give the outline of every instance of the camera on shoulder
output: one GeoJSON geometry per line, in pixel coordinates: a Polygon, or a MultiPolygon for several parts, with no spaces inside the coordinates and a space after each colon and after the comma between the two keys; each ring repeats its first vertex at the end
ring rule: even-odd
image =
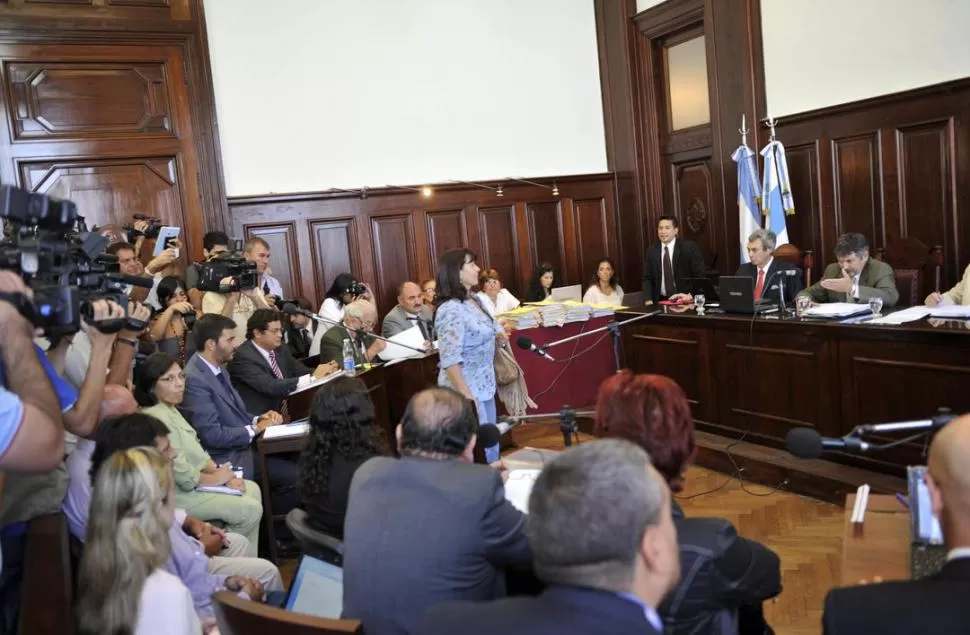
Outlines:
{"type": "Polygon", "coordinates": [[[253,289],[258,286],[258,275],[256,271],[256,263],[246,260],[243,254],[243,241],[239,239],[231,239],[229,253],[216,256],[198,265],[199,275],[199,281],[195,287],[203,291],[210,291],[223,294],[253,289]],[[221,282],[227,278],[231,278],[231,284],[226,285],[221,282]]]}

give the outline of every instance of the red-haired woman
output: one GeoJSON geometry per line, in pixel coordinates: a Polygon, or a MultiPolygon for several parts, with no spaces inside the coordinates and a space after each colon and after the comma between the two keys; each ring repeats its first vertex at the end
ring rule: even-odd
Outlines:
{"type": "MultiPolygon", "coordinates": [[[[781,592],[779,559],[774,552],[757,542],[740,537],[729,520],[714,518],[686,518],[676,501],[672,501],[672,511],[678,534],[682,575],[680,583],[665,599],[659,610],[665,625],[665,634],[695,634],[772,633],[763,618],[761,603],[781,592]]],[[[686,471],[695,455],[692,414],[684,393],[677,383],[665,376],[633,373],[625,370],[603,382],[597,400],[595,435],[599,437],[622,438],[638,444],[648,452],[656,469],[664,476],[674,494],[683,489],[686,471]]]]}

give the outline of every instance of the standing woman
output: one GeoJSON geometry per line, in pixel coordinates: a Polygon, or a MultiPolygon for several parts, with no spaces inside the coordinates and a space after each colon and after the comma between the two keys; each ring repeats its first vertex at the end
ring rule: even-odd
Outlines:
{"type": "Polygon", "coordinates": [[[175,501],[174,482],[167,460],[153,448],[140,447],[114,453],[101,467],[95,476],[84,551],[80,563],[76,612],[78,632],[85,635],[199,635],[202,631],[201,623],[195,611],[191,594],[179,578],[163,569],[172,551],[168,533],[174,519],[175,501]]]}
{"type": "Polygon", "coordinates": [[[548,299],[551,295],[551,291],[554,280],[554,274],[552,266],[547,263],[542,263],[537,268],[530,283],[525,302],[541,302],[548,299]]]}
{"type": "MultiPolygon", "coordinates": [[[[469,250],[460,248],[446,251],[438,260],[436,274],[437,302],[438,306],[435,323],[438,339],[440,358],[439,385],[453,388],[475,403],[480,424],[496,423],[496,379],[494,365],[496,339],[507,341],[504,330],[481,304],[471,291],[478,283],[480,269],[476,263],[476,255],[469,250]]],[[[490,463],[499,459],[499,445],[485,448],[486,459],[490,463]]]]}
{"type": "Polygon", "coordinates": [[[608,304],[621,307],[624,295],[623,289],[618,283],[618,279],[615,272],[615,267],[611,259],[603,257],[598,263],[596,272],[593,277],[592,285],[586,292],[583,298],[583,302],[589,304],[608,304]]]}

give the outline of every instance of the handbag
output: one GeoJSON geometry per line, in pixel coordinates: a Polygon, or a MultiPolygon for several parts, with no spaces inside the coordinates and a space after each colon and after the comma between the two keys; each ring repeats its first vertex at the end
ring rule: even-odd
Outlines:
{"type": "Polygon", "coordinates": [[[512,383],[518,380],[521,371],[507,343],[503,344],[496,343],[494,359],[494,367],[497,385],[504,386],[512,383]]]}

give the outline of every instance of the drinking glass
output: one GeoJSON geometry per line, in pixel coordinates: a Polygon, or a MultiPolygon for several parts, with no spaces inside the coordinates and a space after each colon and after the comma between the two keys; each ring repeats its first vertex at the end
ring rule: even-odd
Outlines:
{"type": "Polygon", "coordinates": [[[881,313],[883,302],[882,298],[878,297],[871,297],[868,302],[869,307],[874,317],[879,317],[881,313]]]}
{"type": "Polygon", "coordinates": [[[702,294],[698,294],[693,296],[694,302],[694,306],[695,310],[699,313],[703,313],[706,300],[705,296],[702,294]]]}
{"type": "Polygon", "coordinates": [[[802,295],[797,296],[795,301],[796,307],[796,313],[798,317],[802,317],[805,312],[811,307],[811,300],[808,296],[802,295]]]}

